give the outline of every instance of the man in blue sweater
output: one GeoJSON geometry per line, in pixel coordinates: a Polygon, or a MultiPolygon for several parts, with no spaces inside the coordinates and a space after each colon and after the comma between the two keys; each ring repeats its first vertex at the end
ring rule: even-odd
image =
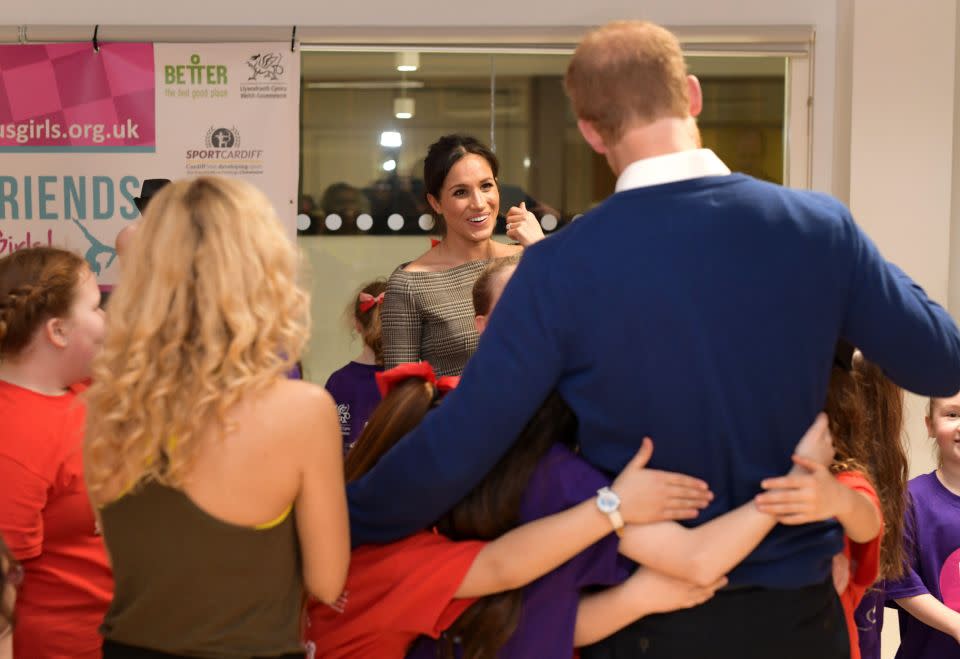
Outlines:
{"type": "MultiPolygon", "coordinates": [[[[676,37],[655,25],[626,21],[595,30],[582,41],[569,65],[565,83],[583,136],[618,175],[615,194],[562,232],[530,248],[503,295],[458,389],[364,478],[348,487],[354,544],[390,541],[429,525],[473,487],[499,459],[549,392],[556,388],[577,414],[583,457],[611,474],[624,467],[646,435],[657,441],[651,466],[703,478],[717,496],[697,521],[704,522],[755,497],[762,479],[788,471],[792,447],[823,406],[835,344],[841,338],[855,345],[900,385],[922,395],[945,396],[960,390],[960,335],[951,318],[899,269],[885,261],[842,204],[826,195],[792,190],[731,172],[710,150],[701,149],[695,118],[703,105],[698,81],[688,75],[676,37]]],[[[835,523],[778,527],[730,576],[731,586],[701,608],[646,619],[585,653],[585,657],[725,657],[844,657],[848,649],[842,614],[829,580],[831,557],[842,549],[842,533],[835,523]]]]}

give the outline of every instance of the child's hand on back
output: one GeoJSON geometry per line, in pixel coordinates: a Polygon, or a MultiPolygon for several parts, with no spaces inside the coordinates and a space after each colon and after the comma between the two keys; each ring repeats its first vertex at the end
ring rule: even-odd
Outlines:
{"type": "Polygon", "coordinates": [[[796,525],[830,519],[837,516],[839,503],[845,500],[847,488],[837,481],[827,466],[794,454],[793,459],[795,464],[803,468],[808,473],[792,473],[786,476],[766,479],[760,485],[766,492],[759,494],[755,499],[757,509],[776,518],[781,524],[796,525]]]}
{"type": "Polygon", "coordinates": [[[622,586],[636,593],[634,600],[652,602],[650,613],[664,613],[693,607],[703,603],[713,597],[716,591],[727,584],[727,578],[723,577],[706,587],[696,585],[686,581],[665,575],[648,568],[640,567],[634,573],[622,586]]]}
{"type": "Polygon", "coordinates": [[[612,488],[621,500],[620,512],[626,523],[641,524],[666,520],[692,519],[696,517],[701,509],[707,506],[713,497],[706,483],[702,480],[681,474],[644,468],[653,453],[653,441],[646,437],[639,451],[612,484],[612,488]]]}
{"type": "MultiPolygon", "coordinates": [[[[826,466],[830,465],[834,459],[835,451],[828,425],[828,418],[825,413],[820,413],[802,437],[795,448],[794,454],[826,466]]],[[[791,473],[804,473],[802,467],[795,465],[791,473]]]]}

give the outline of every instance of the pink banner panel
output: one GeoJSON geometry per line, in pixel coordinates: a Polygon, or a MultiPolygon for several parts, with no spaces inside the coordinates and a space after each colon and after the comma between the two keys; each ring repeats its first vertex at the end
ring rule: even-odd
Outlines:
{"type": "Polygon", "coordinates": [[[156,148],[154,46],[148,43],[106,43],[96,53],[88,43],[74,44],[28,45],[0,45],[0,152],[154,152],[156,148]]]}

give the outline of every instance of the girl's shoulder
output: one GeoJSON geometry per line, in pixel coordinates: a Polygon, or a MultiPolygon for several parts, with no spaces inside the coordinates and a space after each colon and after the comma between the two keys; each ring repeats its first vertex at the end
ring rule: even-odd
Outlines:
{"type": "Polygon", "coordinates": [[[392,573],[403,573],[407,567],[411,569],[429,565],[441,565],[445,562],[459,556],[474,557],[486,543],[482,541],[467,540],[463,541],[455,541],[439,533],[425,530],[391,543],[376,545],[365,545],[355,548],[351,554],[351,570],[368,572],[381,566],[392,573]]]}
{"type": "Polygon", "coordinates": [[[876,490],[873,484],[867,474],[857,469],[850,469],[836,473],[835,478],[840,482],[852,489],[857,489],[871,492],[875,494],[876,490]]]}
{"type": "Polygon", "coordinates": [[[493,254],[494,258],[503,258],[517,255],[523,252],[523,247],[518,244],[510,244],[493,241],[494,247],[493,254]]]}
{"type": "Polygon", "coordinates": [[[336,404],[332,396],[325,388],[307,381],[282,379],[271,385],[249,405],[240,406],[240,415],[249,415],[254,419],[271,419],[271,442],[285,437],[296,438],[312,433],[304,433],[304,429],[321,427],[332,418],[337,420],[336,404]]]}
{"type": "Polygon", "coordinates": [[[936,471],[920,475],[910,480],[908,484],[908,488],[914,508],[921,514],[925,509],[935,516],[941,516],[943,512],[943,506],[951,507],[960,509],[960,496],[950,491],[940,480],[936,471]]]}
{"type": "Polygon", "coordinates": [[[522,505],[524,519],[531,519],[561,511],[595,496],[598,489],[610,485],[612,480],[570,449],[560,444],[555,444],[544,454],[531,476],[522,505]]]}

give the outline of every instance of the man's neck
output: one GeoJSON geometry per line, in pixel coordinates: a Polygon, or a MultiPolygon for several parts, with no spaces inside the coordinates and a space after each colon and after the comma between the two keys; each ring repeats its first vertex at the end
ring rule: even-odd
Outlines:
{"type": "Polygon", "coordinates": [[[628,128],[615,144],[607,146],[606,158],[615,176],[619,176],[627,166],[636,161],[683,151],[701,148],[699,131],[693,118],[665,118],[641,125],[628,128]]]}

